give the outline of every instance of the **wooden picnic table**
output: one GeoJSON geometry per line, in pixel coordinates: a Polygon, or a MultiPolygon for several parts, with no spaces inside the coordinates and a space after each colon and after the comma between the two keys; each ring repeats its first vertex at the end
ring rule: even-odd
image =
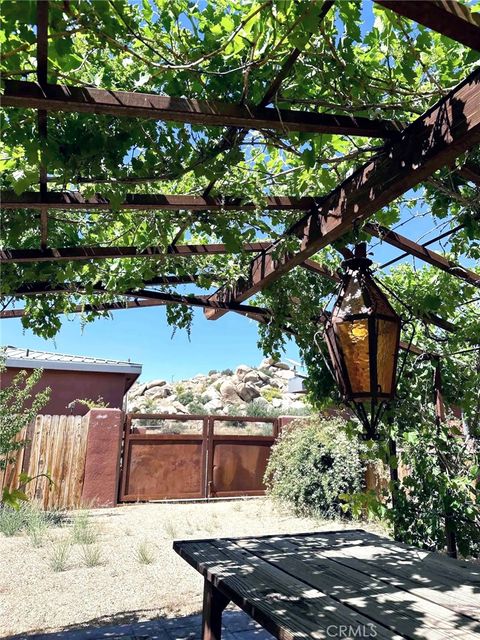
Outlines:
{"type": "Polygon", "coordinates": [[[232,601],[279,640],[302,638],[363,638],[429,640],[464,639],[480,639],[480,565],[452,559],[439,553],[431,553],[359,529],[301,534],[221,539],[174,541],[174,550],[204,576],[203,640],[220,640],[222,611],[232,601]]]}

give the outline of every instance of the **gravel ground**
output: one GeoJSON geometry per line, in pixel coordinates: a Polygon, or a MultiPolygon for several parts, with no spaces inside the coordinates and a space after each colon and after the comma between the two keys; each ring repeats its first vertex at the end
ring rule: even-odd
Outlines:
{"type": "Polygon", "coordinates": [[[200,538],[299,532],[344,528],[340,523],[297,518],[276,509],[267,498],[210,503],[166,504],[151,503],[90,511],[90,522],[97,534],[96,546],[101,550],[102,565],[93,567],[85,566],[82,545],[73,543],[69,548],[65,571],[57,572],[51,568],[52,557],[64,540],[72,540],[72,524],[49,529],[41,547],[35,548],[27,535],[7,537],[0,534],[0,636],[75,628],[84,625],[102,625],[150,619],[161,615],[171,617],[199,612],[202,605],[202,577],[172,550],[172,539],[200,538]],[[151,564],[142,564],[137,556],[145,548],[153,560],[151,564]]]}

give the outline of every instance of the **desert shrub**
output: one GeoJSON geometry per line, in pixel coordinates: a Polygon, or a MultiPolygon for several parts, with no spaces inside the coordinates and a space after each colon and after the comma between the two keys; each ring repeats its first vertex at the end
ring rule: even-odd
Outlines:
{"type": "Polygon", "coordinates": [[[48,512],[41,510],[40,507],[34,504],[29,504],[25,510],[27,513],[25,524],[25,528],[31,542],[34,547],[41,547],[43,543],[49,527],[53,522],[53,520],[48,512]]]}
{"type": "Polygon", "coordinates": [[[219,373],[224,376],[232,376],[234,372],[230,369],[228,368],[223,370],[219,373]]]}
{"type": "Polygon", "coordinates": [[[63,539],[52,543],[50,555],[48,561],[52,570],[56,572],[66,571],[71,549],[71,544],[69,539],[63,539]]]}
{"type": "Polygon", "coordinates": [[[244,415],[250,417],[276,417],[288,415],[289,416],[300,416],[298,417],[310,416],[312,412],[308,406],[297,408],[286,409],[281,407],[273,407],[266,402],[265,399],[261,398],[245,404],[245,406],[240,413],[240,415],[244,415]]]}
{"type": "Polygon", "coordinates": [[[340,495],[360,490],[363,474],[363,466],[360,455],[361,444],[347,435],[345,422],[338,418],[313,417],[308,419],[296,420],[283,429],[278,441],[274,446],[266,469],[265,480],[269,494],[272,498],[292,508],[297,514],[327,517],[333,517],[342,515],[340,495]]]}
{"type": "Polygon", "coordinates": [[[164,524],[164,529],[167,536],[173,539],[177,536],[177,529],[175,525],[172,521],[166,521],[164,524]]]}
{"type": "Polygon", "coordinates": [[[34,546],[41,546],[43,538],[50,526],[57,526],[63,523],[65,516],[64,512],[58,511],[51,512],[43,511],[37,504],[24,502],[15,507],[4,505],[0,506],[0,532],[7,536],[12,536],[19,535],[24,532],[28,534],[34,546]]]}
{"type": "Polygon", "coordinates": [[[206,413],[205,410],[205,406],[210,400],[209,396],[204,395],[194,396],[193,401],[188,404],[188,409],[190,413],[195,414],[202,414],[206,413]]]}
{"type": "Polygon", "coordinates": [[[151,564],[155,561],[155,555],[153,550],[151,546],[148,542],[144,541],[145,542],[140,543],[136,550],[135,554],[137,562],[141,563],[146,565],[151,564]]]}
{"type": "Polygon", "coordinates": [[[102,553],[100,547],[96,544],[88,544],[82,546],[81,551],[81,557],[83,562],[86,567],[91,568],[104,564],[102,553]]]}
{"type": "Polygon", "coordinates": [[[270,403],[273,399],[280,399],[284,396],[283,395],[279,388],[275,388],[271,388],[265,389],[261,391],[261,396],[270,403]]]}
{"type": "Polygon", "coordinates": [[[85,545],[93,544],[97,539],[97,533],[89,519],[89,515],[87,511],[80,511],[75,514],[73,522],[72,537],[73,541],[78,544],[85,545]]]}
{"type": "Polygon", "coordinates": [[[209,371],[208,374],[210,376],[214,375],[218,373],[218,370],[214,369],[213,369],[209,371]]]}
{"type": "Polygon", "coordinates": [[[177,394],[177,398],[178,402],[179,402],[185,406],[187,406],[195,400],[195,395],[191,390],[187,390],[185,391],[181,391],[183,392],[177,394]]]}
{"type": "Polygon", "coordinates": [[[0,507],[0,532],[7,536],[12,536],[19,535],[25,526],[25,520],[23,510],[14,508],[8,506],[0,507]]]}

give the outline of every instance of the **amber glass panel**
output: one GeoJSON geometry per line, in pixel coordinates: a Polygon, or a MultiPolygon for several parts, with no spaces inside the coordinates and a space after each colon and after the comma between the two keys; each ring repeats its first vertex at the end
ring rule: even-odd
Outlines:
{"type": "Polygon", "coordinates": [[[368,319],[363,319],[350,322],[345,322],[337,323],[335,327],[343,354],[351,385],[352,394],[363,393],[368,396],[370,392],[369,340],[368,323],[368,319]]]}
{"type": "Polygon", "coordinates": [[[394,369],[396,358],[397,337],[398,331],[398,323],[379,319],[377,322],[378,347],[377,348],[377,373],[379,389],[380,393],[392,394],[394,390],[394,379],[395,373],[394,369]]]}
{"type": "Polygon", "coordinates": [[[343,317],[345,316],[363,313],[368,313],[368,308],[365,303],[359,279],[361,275],[357,272],[354,272],[351,276],[344,293],[339,311],[339,315],[343,317]]]}

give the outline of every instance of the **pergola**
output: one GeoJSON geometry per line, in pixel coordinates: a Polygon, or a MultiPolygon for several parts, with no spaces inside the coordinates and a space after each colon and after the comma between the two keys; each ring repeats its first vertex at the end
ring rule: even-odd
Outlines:
{"type": "MultiPolygon", "coordinates": [[[[47,83],[48,45],[48,0],[38,0],[37,5],[37,82],[4,80],[2,103],[4,107],[37,110],[39,134],[45,149],[47,137],[47,113],[59,111],[141,118],[203,126],[217,125],[227,127],[220,144],[212,152],[216,154],[238,145],[250,130],[293,131],[382,138],[384,142],[374,156],[329,193],[304,197],[267,195],[263,211],[299,211],[299,218],[276,242],[254,242],[244,246],[243,251],[253,253],[247,277],[238,281],[235,286],[226,285],[209,295],[183,295],[161,292],[151,287],[196,282],[197,276],[174,276],[164,273],[143,283],[143,287],[120,292],[127,297],[125,304],[115,303],[91,307],[79,306],[77,311],[178,304],[202,307],[208,320],[216,320],[228,311],[240,313],[261,322],[270,322],[270,310],[245,304],[248,299],[296,267],[307,269],[332,280],[339,278],[331,269],[311,259],[318,251],[359,227],[402,251],[475,286],[480,287],[480,275],[428,248],[438,237],[422,245],[390,229],[367,222],[370,217],[410,189],[427,180],[441,167],[450,167],[470,183],[480,186],[480,167],[471,162],[456,167],[456,158],[480,144],[480,68],[476,69],[434,106],[407,126],[400,122],[303,110],[278,109],[271,103],[302,52],[297,48],[292,49],[258,105],[254,106],[85,87],[47,83]],[[280,241],[295,236],[300,242],[299,251],[283,253],[279,250],[280,241]]],[[[228,253],[225,244],[179,244],[174,240],[168,247],[106,246],[51,246],[48,235],[48,218],[53,210],[103,211],[112,207],[109,199],[100,193],[88,198],[75,191],[53,191],[48,188],[50,178],[44,154],[39,173],[39,190],[20,193],[1,191],[2,209],[39,210],[38,249],[7,247],[1,251],[1,264],[142,258],[146,260],[179,259],[183,260],[228,253]]],[[[465,5],[446,1],[376,0],[378,4],[480,52],[480,14],[471,13],[465,5]]],[[[114,208],[132,211],[186,211],[198,214],[257,210],[257,204],[226,194],[211,196],[215,183],[213,179],[201,196],[131,193],[114,208]]],[[[72,295],[83,293],[80,287],[71,283],[51,286],[44,282],[24,282],[12,295],[19,298],[50,293],[72,295]]],[[[426,320],[448,331],[456,329],[452,323],[431,313],[426,320]]],[[[325,0],[318,11],[318,24],[322,21],[335,4],[332,0],[325,0]]],[[[1,318],[20,317],[24,311],[3,309],[1,318]]],[[[109,292],[99,281],[93,288],[95,293],[109,292]]],[[[439,236],[445,237],[459,230],[460,225],[439,236]]],[[[135,183],[148,182],[149,178],[140,177],[135,183]]]]}

